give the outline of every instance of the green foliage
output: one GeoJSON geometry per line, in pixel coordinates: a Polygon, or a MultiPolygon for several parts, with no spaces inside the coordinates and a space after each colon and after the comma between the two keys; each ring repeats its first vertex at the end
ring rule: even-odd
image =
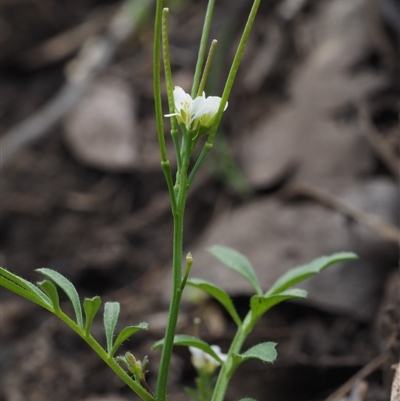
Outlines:
{"type": "Polygon", "coordinates": [[[132,326],[128,326],[123,329],[118,336],[114,344],[110,353],[110,356],[113,356],[118,349],[124,341],[125,341],[129,338],[134,334],[139,331],[148,329],[148,324],[144,322],[143,322],[138,325],[132,326]]]}
{"type": "MultiPolygon", "coordinates": [[[[192,260],[188,258],[185,276],[182,281],[182,257],[184,212],[189,189],[200,166],[213,145],[218,126],[227,104],[239,65],[261,0],[254,0],[226,82],[222,97],[195,98],[203,92],[216,42],[212,41],[212,47],[204,68],[204,63],[215,0],[209,0],[200,45],[191,95],[182,93],[175,100],[168,47],[168,9],[163,8],[163,0],[156,0],[156,11],[154,47],[154,92],[157,130],[161,157],[161,166],[165,176],[170,197],[172,213],[174,221],[172,298],[165,337],[154,345],[152,349],[163,348],[157,380],[157,397],[153,396],[145,381],[146,357],[140,362],[128,351],[124,357],[114,357],[120,345],[138,331],[147,329],[146,323],[125,327],[113,341],[121,305],[117,302],[107,302],[104,307],[103,321],[106,339],[106,350],[95,340],[90,332],[95,317],[101,305],[101,297],[85,298],[83,303],[85,325],[83,319],[82,307],[77,290],[67,278],[53,270],[44,268],[36,270],[48,279],[35,285],[0,267],[0,285],[52,312],[84,339],[89,345],[124,382],[145,401],[167,401],[167,384],[173,345],[195,347],[216,360],[221,366],[218,381],[210,386],[199,378],[198,387],[200,396],[199,401],[209,401],[208,387],[213,390],[212,401],[223,401],[230,378],[239,365],[249,359],[257,359],[270,364],[277,358],[276,343],[264,342],[242,352],[243,344],[260,317],[276,304],[288,299],[301,299],[306,297],[306,291],[290,288],[335,263],[358,258],[354,253],[340,253],[319,258],[308,264],[291,270],[285,274],[264,294],[254,270],[247,257],[233,249],[222,246],[210,247],[209,252],[225,265],[245,279],[256,292],[250,301],[250,311],[242,322],[229,295],[221,288],[204,280],[196,279],[187,280],[192,260]],[[198,338],[187,335],[175,335],[182,290],[186,283],[203,290],[222,304],[239,328],[227,355],[217,353],[211,346],[198,338]],[[161,96],[160,58],[161,50],[164,58],[164,67],[171,119],[171,134],[176,154],[176,174],[174,179],[166,147],[161,96]],[[57,286],[61,288],[69,298],[75,313],[75,322],[61,310],[57,286]],[[193,152],[201,134],[209,135],[200,153],[193,152]],[[182,133],[178,134],[176,122],[178,115],[182,121],[182,133]],[[117,362],[123,360],[127,365],[128,373],[117,362]],[[190,159],[197,154],[197,160],[190,159]],[[129,372],[134,374],[134,378],[130,377],[129,372]]],[[[150,9],[152,3],[147,0],[128,0],[123,7],[122,15],[129,15],[137,21],[150,9]]],[[[171,4],[181,6],[186,0],[170,0],[171,4]]],[[[240,401],[256,401],[251,398],[244,398],[240,401]]]]}
{"type": "Polygon", "coordinates": [[[277,357],[277,353],[275,349],[277,344],[272,342],[265,342],[254,346],[242,354],[233,354],[234,363],[238,365],[243,362],[250,359],[258,359],[264,362],[269,363],[273,363],[277,357]]]}
{"type": "Polygon", "coordinates": [[[144,400],[149,401],[155,401],[154,397],[139,383],[130,377],[118,364],[116,360],[113,356],[122,343],[138,331],[147,329],[147,323],[141,323],[136,326],[128,326],[122,330],[113,345],[113,336],[119,313],[119,303],[115,302],[109,302],[105,304],[104,319],[104,324],[106,333],[107,345],[107,351],[96,341],[90,333],[90,331],[94,318],[101,305],[101,301],[100,297],[96,296],[92,298],[85,298],[83,304],[86,320],[84,328],[83,325],[82,308],[80,303],[79,296],[73,284],[65,277],[59,273],[49,269],[38,269],[37,271],[50,279],[40,282],[36,286],[28,281],[10,272],[3,268],[0,268],[0,285],[30,301],[35,303],[51,312],[57,316],[87,342],[88,344],[130,388],[144,400]],[[75,311],[76,319],[76,323],[67,316],[62,310],[60,306],[57,285],[66,293],[72,304],[75,311]]]}
{"type": "Polygon", "coordinates": [[[59,273],[51,269],[45,268],[35,270],[48,278],[54,281],[66,294],[70,300],[73,306],[76,316],[76,321],[79,327],[83,329],[83,323],[82,310],[80,302],[79,296],[75,287],[68,279],[59,273]]]}
{"type": "Polygon", "coordinates": [[[261,295],[263,292],[259,284],[258,279],[256,275],[252,266],[246,256],[231,248],[223,246],[217,245],[208,249],[208,252],[218,259],[226,266],[240,275],[248,281],[258,295],[261,295]]]}
{"type": "Polygon", "coordinates": [[[85,298],[84,301],[84,305],[83,303],[86,318],[85,323],[85,332],[87,336],[90,332],[91,327],[95,316],[97,312],[101,305],[101,298],[98,296],[96,296],[92,298],[85,298]]]}
{"type": "Polygon", "coordinates": [[[224,290],[217,286],[204,280],[196,278],[187,280],[187,284],[189,285],[202,290],[215,298],[218,302],[222,304],[235,322],[239,326],[242,324],[241,320],[236,310],[230,297],[224,290]]]}
{"type": "Polygon", "coordinates": [[[45,292],[51,301],[54,311],[57,312],[61,311],[60,307],[59,300],[58,292],[56,287],[51,281],[45,280],[37,283],[40,288],[45,292]]]}
{"type": "Polygon", "coordinates": [[[198,396],[198,391],[197,389],[193,389],[188,387],[185,388],[186,393],[192,397],[194,401],[202,401],[199,395],[198,396]]]}
{"type": "MultiPolygon", "coordinates": [[[[191,346],[199,349],[203,351],[208,354],[216,360],[222,365],[224,363],[214,350],[205,342],[195,337],[187,335],[175,335],[174,339],[173,344],[179,346],[187,346],[187,347],[191,346]]],[[[158,341],[153,345],[152,349],[157,349],[163,347],[164,343],[164,339],[158,341]]]]}
{"type": "Polygon", "coordinates": [[[198,376],[195,380],[196,388],[194,389],[186,387],[185,389],[186,393],[190,395],[193,401],[211,401],[212,397],[215,386],[216,380],[214,373],[209,374],[205,374],[202,372],[198,372],[198,376]]]}
{"type": "MultiPolygon", "coordinates": [[[[26,280],[10,272],[3,268],[0,268],[0,285],[25,298],[43,307],[53,313],[66,323],[83,338],[89,343],[95,340],[90,334],[90,330],[95,316],[101,305],[101,300],[99,296],[91,298],[85,298],[83,304],[86,320],[84,329],[83,327],[82,308],[79,300],[79,296],[73,284],[65,277],[59,273],[50,269],[44,268],[36,270],[40,273],[54,281],[45,280],[38,283],[38,287],[26,280]],[[77,319],[77,324],[71,321],[67,315],[61,310],[57,288],[55,283],[66,293],[74,308],[77,319]]],[[[108,302],[105,304],[104,317],[104,324],[107,342],[107,354],[112,357],[125,340],[126,340],[138,331],[147,329],[147,323],[141,323],[135,326],[129,326],[123,329],[118,336],[114,344],[113,341],[113,335],[117,322],[120,308],[118,302],[108,302]]]]}
{"type": "Polygon", "coordinates": [[[39,305],[46,309],[51,311],[53,309],[51,300],[49,298],[46,294],[33,284],[26,280],[10,272],[3,268],[0,268],[0,285],[21,296],[26,299],[39,305]]]}
{"type": "Polygon", "coordinates": [[[111,357],[111,352],[113,348],[113,337],[115,329],[119,315],[120,309],[120,304],[117,302],[106,302],[104,309],[103,319],[106,336],[107,348],[107,352],[111,357]]]}
{"type": "Polygon", "coordinates": [[[279,293],[296,284],[303,281],[312,276],[320,272],[331,265],[345,261],[358,259],[356,254],[349,252],[339,252],[341,253],[336,253],[330,256],[326,256],[320,257],[307,264],[290,270],[285,274],[279,278],[266,294],[267,295],[271,295],[279,293]]]}
{"type": "Polygon", "coordinates": [[[257,295],[252,297],[250,301],[250,307],[253,314],[255,318],[261,317],[265,313],[271,308],[279,303],[288,299],[295,299],[293,298],[303,299],[307,297],[307,292],[303,290],[299,289],[290,289],[277,294],[267,296],[266,294],[261,296],[257,295]]]}

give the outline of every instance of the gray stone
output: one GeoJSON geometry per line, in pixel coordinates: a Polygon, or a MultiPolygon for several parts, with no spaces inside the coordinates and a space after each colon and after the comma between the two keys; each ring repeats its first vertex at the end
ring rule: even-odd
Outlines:
{"type": "Polygon", "coordinates": [[[83,164],[106,171],[117,172],[132,170],[137,164],[138,159],[135,106],[134,99],[130,89],[122,80],[115,78],[105,78],[94,85],[73,113],[65,120],[65,137],[67,145],[76,158],[83,164]]]}

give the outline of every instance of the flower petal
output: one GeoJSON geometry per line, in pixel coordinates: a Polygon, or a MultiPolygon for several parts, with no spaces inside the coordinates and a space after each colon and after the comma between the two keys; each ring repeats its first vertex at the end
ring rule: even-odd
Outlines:
{"type": "Polygon", "coordinates": [[[212,345],[211,347],[215,353],[219,356],[221,360],[225,362],[227,359],[228,355],[223,353],[222,352],[220,347],[216,345],[212,345]]]}
{"type": "MultiPolygon", "coordinates": [[[[184,124],[188,130],[197,130],[211,127],[214,121],[220,106],[221,98],[216,96],[212,96],[206,97],[205,91],[194,99],[179,86],[175,86],[173,93],[174,101],[175,113],[166,114],[165,117],[170,117],[175,116],[179,124],[184,124]]],[[[225,111],[228,105],[227,102],[224,109],[225,111]]]]}
{"type": "Polygon", "coordinates": [[[193,101],[192,97],[184,91],[181,87],[177,86],[175,86],[175,88],[173,92],[175,107],[178,112],[179,112],[183,109],[185,109],[190,107],[193,101]]]}

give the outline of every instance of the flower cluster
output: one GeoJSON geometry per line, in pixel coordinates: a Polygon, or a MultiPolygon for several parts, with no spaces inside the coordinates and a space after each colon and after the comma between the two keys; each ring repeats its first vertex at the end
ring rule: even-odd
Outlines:
{"type": "MultiPolygon", "coordinates": [[[[213,124],[221,102],[221,97],[213,96],[206,97],[205,93],[199,96],[194,99],[180,87],[176,86],[173,92],[175,111],[174,113],[165,115],[167,117],[175,116],[179,124],[183,124],[187,130],[197,130],[210,128],[213,124]]],[[[224,110],[226,110],[228,104],[226,104],[224,110]]]]}
{"type": "MultiPolygon", "coordinates": [[[[217,360],[208,354],[201,350],[195,347],[189,347],[189,351],[192,353],[191,361],[194,367],[199,371],[209,374],[213,373],[220,364],[217,360]]],[[[221,352],[220,347],[216,345],[212,345],[211,347],[213,351],[217,354],[220,359],[225,362],[227,359],[227,355],[221,352]]]]}

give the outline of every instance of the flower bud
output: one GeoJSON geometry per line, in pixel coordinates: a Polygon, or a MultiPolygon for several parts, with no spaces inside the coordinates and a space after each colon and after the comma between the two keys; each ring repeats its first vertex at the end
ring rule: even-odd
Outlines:
{"type": "Polygon", "coordinates": [[[143,369],[142,362],[137,360],[136,359],[133,354],[129,353],[131,352],[126,352],[125,357],[126,363],[127,361],[129,371],[136,377],[141,379],[143,376],[143,369]]]}

